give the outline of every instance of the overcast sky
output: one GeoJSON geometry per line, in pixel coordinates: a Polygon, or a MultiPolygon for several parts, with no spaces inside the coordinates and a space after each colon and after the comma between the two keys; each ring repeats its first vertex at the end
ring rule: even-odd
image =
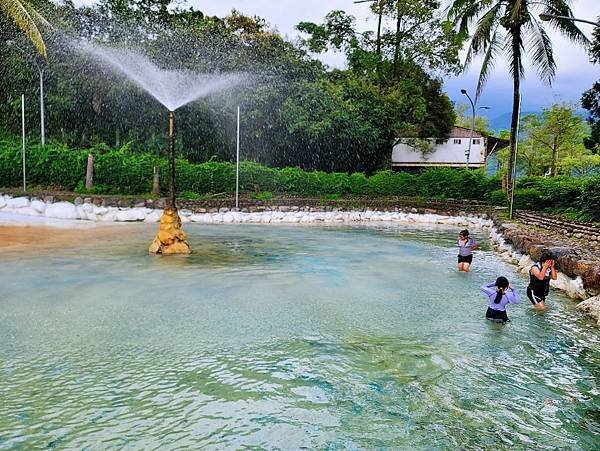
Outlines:
{"type": "MultiPolygon", "coordinates": [[[[225,16],[233,9],[249,14],[257,15],[267,20],[271,26],[289,39],[295,39],[299,34],[294,28],[299,21],[321,22],[328,12],[335,9],[341,9],[355,16],[360,30],[376,29],[376,19],[370,15],[368,4],[354,4],[352,0],[188,0],[182,4],[190,5],[208,15],[225,16]]],[[[583,91],[591,87],[594,81],[600,79],[600,66],[589,63],[588,56],[582,48],[566,40],[550,29],[557,65],[557,75],[551,88],[542,84],[533,69],[526,67],[526,79],[522,85],[523,111],[537,110],[556,101],[578,102],[583,91]]],[[[512,84],[504,61],[498,61],[478,104],[492,107],[486,114],[493,118],[509,111],[511,107],[512,84]]],[[[479,64],[475,63],[467,72],[458,77],[445,79],[444,87],[451,99],[457,101],[465,101],[460,92],[461,87],[472,93],[476,86],[479,64]]],[[[572,8],[575,17],[593,20],[600,15],[600,0],[572,0],[572,8]]],[[[344,55],[338,54],[327,54],[319,57],[326,63],[335,67],[344,67],[345,63],[344,55]]],[[[580,24],[581,29],[590,37],[593,26],[584,24],[580,24]]],[[[93,0],[80,0],[75,3],[89,3],[93,0]]]]}

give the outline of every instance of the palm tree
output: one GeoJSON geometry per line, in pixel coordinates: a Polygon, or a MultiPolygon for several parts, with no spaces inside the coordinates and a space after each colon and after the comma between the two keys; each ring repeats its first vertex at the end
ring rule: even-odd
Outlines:
{"type": "Polygon", "coordinates": [[[46,58],[46,49],[44,41],[38,27],[38,23],[43,25],[50,26],[44,17],[31,5],[29,0],[0,0],[0,7],[15,24],[19,28],[25,33],[35,46],[42,57],[46,58]]]}
{"type": "MultiPolygon", "coordinates": [[[[520,83],[524,75],[523,60],[528,57],[544,82],[550,85],[555,75],[556,65],[553,55],[552,44],[543,26],[535,13],[541,13],[559,16],[573,17],[569,0],[454,0],[448,12],[448,18],[458,27],[459,37],[466,39],[469,35],[469,27],[475,21],[465,62],[465,68],[470,64],[475,56],[483,56],[476,94],[478,98],[482,90],[495,61],[503,53],[507,59],[511,76],[513,80],[513,99],[510,138],[510,146],[508,176],[508,191],[510,195],[512,184],[513,165],[516,148],[516,139],[520,97],[520,83]]],[[[586,45],[590,42],[574,23],[567,19],[551,18],[550,25],[570,40],[586,45]]]]}

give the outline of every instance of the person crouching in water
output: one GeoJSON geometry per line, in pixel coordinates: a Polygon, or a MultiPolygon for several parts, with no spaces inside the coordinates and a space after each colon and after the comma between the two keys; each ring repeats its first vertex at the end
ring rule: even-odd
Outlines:
{"type": "Polygon", "coordinates": [[[473,239],[469,237],[469,231],[465,229],[460,232],[458,237],[457,244],[459,249],[458,260],[458,270],[460,271],[469,272],[472,261],[473,256],[472,251],[476,249],[479,245],[473,239]]]}
{"type": "Polygon", "coordinates": [[[493,321],[504,323],[509,321],[507,315],[506,308],[509,303],[515,304],[519,304],[519,297],[517,293],[510,285],[506,277],[501,276],[494,282],[482,286],[481,290],[488,298],[488,307],[486,313],[486,318],[493,321]]]}
{"type": "Polygon", "coordinates": [[[531,267],[529,271],[530,278],[530,282],[527,288],[527,295],[535,309],[545,309],[545,299],[549,292],[550,284],[550,280],[557,280],[557,274],[555,266],[555,261],[552,255],[548,252],[543,252],[540,258],[540,261],[531,267]]]}

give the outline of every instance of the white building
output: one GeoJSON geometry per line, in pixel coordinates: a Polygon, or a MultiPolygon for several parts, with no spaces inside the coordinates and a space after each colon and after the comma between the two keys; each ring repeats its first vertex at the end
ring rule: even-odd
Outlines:
{"type": "MultiPolygon", "coordinates": [[[[412,138],[399,138],[397,144],[393,147],[392,156],[392,168],[399,169],[434,167],[444,166],[449,167],[465,167],[471,133],[471,129],[455,126],[448,139],[436,139],[431,137],[428,141],[432,147],[431,151],[424,152],[420,149],[410,145],[416,141],[412,138]]],[[[487,137],[473,130],[469,161],[469,168],[476,168],[485,166],[487,156],[508,145],[508,141],[492,137],[487,137]]]]}

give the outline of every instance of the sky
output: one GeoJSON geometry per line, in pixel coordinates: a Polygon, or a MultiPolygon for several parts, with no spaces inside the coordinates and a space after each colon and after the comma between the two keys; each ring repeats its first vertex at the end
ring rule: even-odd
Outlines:
{"type": "MultiPolygon", "coordinates": [[[[321,22],[330,10],[341,9],[356,17],[358,29],[364,31],[376,28],[376,20],[370,13],[368,4],[354,4],[352,0],[187,0],[181,5],[190,5],[208,15],[224,16],[234,9],[246,14],[260,16],[282,35],[292,40],[296,39],[299,35],[294,26],[301,21],[321,22]]],[[[545,85],[538,79],[535,71],[526,65],[526,75],[522,85],[522,112],[537,111],[556,102],[578,102],[582,93],[600,78],[600,65],[592,65],[584,49],[568,41],[552,30],[548,30],[553,43],[557,68],[557,72],[552,87],[545,85]]],[[[477,105],[490,107],[489,110],[480,110],[482,114],[493,118],[511,111],[512,93],[512,82],[504,61],[498,60],[477,105]]],[[[460,89],[465,89],[474,96],[480,66],[476,60],[467,71],[457,77],[444,77],[444,89],[453,101],[464,102],[468,101],[460,93],[460,89]]],[[[572,9],[575,17],[594,21],[600,14],[600,0],[572,0],[572,9]]],[[[344,54],[330,53],[317,56],[329,66],[341,68],[345,66],[344,54]]],[[[592,25],[580,23],[580,28],[590,37],[593,29],[592,25]]],[[[94,0],[78,0],[75,4],[90,3],[94,0]]]]}

